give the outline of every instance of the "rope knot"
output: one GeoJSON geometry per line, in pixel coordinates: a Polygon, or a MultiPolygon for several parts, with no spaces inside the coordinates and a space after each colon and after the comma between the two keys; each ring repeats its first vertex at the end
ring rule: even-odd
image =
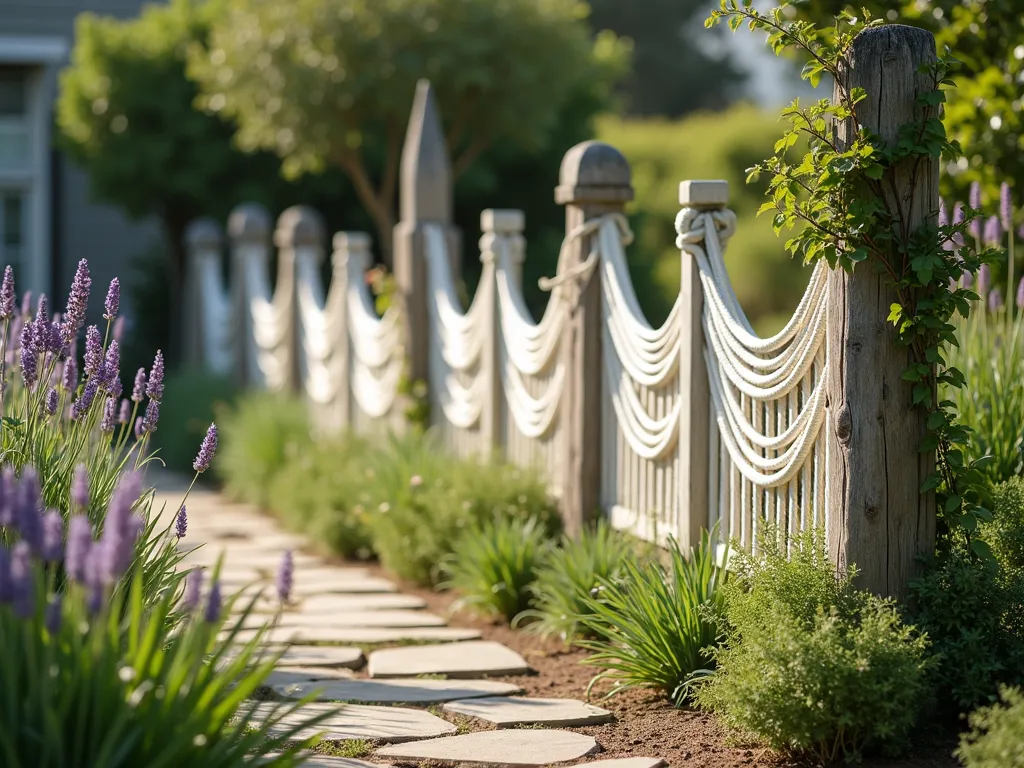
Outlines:
{"type": "Polygon", "coordinates": [[[548,278],[541,278],[538,283],[541,290],[550,291],[570,281],[586,282],[594,270],[600,258],[600,238],[594,238],[591,243],[591,248],[585,260],[571,267],[564,266],[569,257],[569,248],[574,241],[596,234],[606,222],[615,223],[620,240],[625,247],[631,244],[634,237],[624,213],[608,213],[586,221],[567,233],[560,250],[555,276],[548,278]]]}

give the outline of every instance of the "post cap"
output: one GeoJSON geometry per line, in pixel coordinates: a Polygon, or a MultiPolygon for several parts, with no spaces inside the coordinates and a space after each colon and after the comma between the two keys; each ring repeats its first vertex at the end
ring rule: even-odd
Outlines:
{"type": "Polygon", "coordinates": [[[204,217],[192,221],[187,227],[185,233],[185,241],[189,250],[212,249],[220,249],[223,243],[223,233],[221,227],[213,218],[204,217]]]}
{"type": "Polygon", "coordinates": [[[690,180],[681,182],[679,186],[679,203],[684,206],[692,208],[718,208],[726,206],[729,201],[729,189],[728,182],[724,180],[690,180]]]}
{"type": "Polygon", "coordinates": [[[634,195],[631,183],[631,173],[629,163],[619,150],[603,142],[591,140],[576,145],[567,151],[560,166],[559,183],[555,191],[555,201],[560,204],[593,202],[624,202],[632,200],[634,195]]]}
{"type": "Polygon", "coordinates": [[[255,242],[262,243],[266,242],[271,229],[271,219],[269,214],[263,206],[257,203],[244,203],[235,207],[229,216],[228,225],[228,231],[230,238],[234,241],[255,242]]]}
{"type": "Polygon", "coordinates": [[[525,216],[523,210],[513,209],[486,209],[481,212],[480,224],[482,232],[491,232],[507,234],[517,234],[522,233],[525,227],[525,216]]]}
{"type": "Polygon", "coordinates": [[[310,207],[301,205],[288,208],[279,217],[274,237],[276,245],[280,248],[291,248],[307,246],[318,246],[322,244],[324,229],[320,215],[310,207]]]}

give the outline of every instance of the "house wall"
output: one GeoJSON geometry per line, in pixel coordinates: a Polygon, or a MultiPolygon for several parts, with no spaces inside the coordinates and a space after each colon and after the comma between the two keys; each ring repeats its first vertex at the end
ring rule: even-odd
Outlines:
{"type": "MultiPolygon", "coordinates": [[[[51,292],[57,302],[63,304],[76,263],[82,258],[88,259],[93,276],[94,292],[102,295],[109,280],[116,275],[127,279],[132,258],[159,241],[160,231],[155,221],[131,222],[116,209],[92,201],[88,176],[60,153],[51,150],[43,153],[42,168],[38,169],[38,187],[45,197],[33,228],[34,240],[31,250],[32,273],[19,279],[19,287],[51,292]]],[[[57,93],[57,74],[67,63],[73,44],[75,17],[84,11],[127,18],[137,15],[143,4],[140,0],[0,0],[0,62],[15,63],[21,49],[63,42],[64,54],[55,60],[19,62],[34,66],[40,74],[39,96],[45,110],[45,130],[52,130],[53,116],[52,105],[57,93]]],[[[126,295],[122,302],[125,314],[131,317],[130,297],[126,295]]]]}

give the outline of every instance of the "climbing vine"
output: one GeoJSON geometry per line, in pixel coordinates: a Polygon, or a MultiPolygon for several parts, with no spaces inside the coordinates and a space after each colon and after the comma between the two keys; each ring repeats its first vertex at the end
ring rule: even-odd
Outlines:
{"type": "Polygon", "coordinates": [[[940,522],[949,532],[963,536],[977,556],[992,557],[985,543],[973,535],[980,521],[992,517],[985,507],[985,485],[980,469],[989,459],[966,462],[963,448],[969,438],[968,429],[958,423],[953,401],[938,399],[938,384],[965,387],[964,374],[946,362],[944,347],[957,344],[953,317],[968,315],[977,296],[961,284],[964,273],[973,273],[997,255],[996,251],[975,252],[964,245],[969,220],[981,212],[969,210],[963,222],[938,226],[930,215],[922,225],[909,220],[921,189],[911,188],[908,197],[894,194],[895,168],[919,184],[918,166],[933,159],[955,160],[961,148],[947,137],[939,115],[954,62],[947,52],[921,71],[935,83],[932,89],[919,95],[915,119],[899,128],[898,140],[890,144],[857,121],[858,106],[866,96],[863,89],[849,87],[843,73],[850,71],[850,56],[856,35],[885,22],[843,11],[832,27],[818,28],[809,22],[787,19],[787,4],[763,14],[752,8],[749,0],[724,0],[705,22],[710,28],[724,19],[734,31],[742,25],[768,34],[768,44],[776,54],[795,49],[808,60],[800,74],[815,87],[824,75],[836,82],[834,97],[803,106],[796,100],[782,112],[790,125],[775,145],[773,155],[749,169],[748,182],[763,175],[769,178],[768,197],[760,212],[772,213],[775,232],[792,231],[785,249],[808,264],[824,259],[832,269],[879,268],[887,276],[895,297],[889,317],[899,342],[910,349],[912,363],[902,377],[913,384],[913,403],[927,412],[927,431],[919,450],[936,453],[936,469],[920,490],[938,492],[940,522]],[[802,154],[794,151],[798,144],[807,148],[802,154]]]}

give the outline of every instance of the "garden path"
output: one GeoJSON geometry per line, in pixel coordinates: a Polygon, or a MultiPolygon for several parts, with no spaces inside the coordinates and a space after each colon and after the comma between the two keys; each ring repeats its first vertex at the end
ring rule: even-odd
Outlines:
{"type": "MultiPolygon", "coordinates": [[[[272,519],[245,505],[232,503],[214,491],[196,487],[188,498],[188,531],[181,544],[187,552],[182,567],[213,567],[222,556],[221,580],[226,592],[258,593],[253,584],[265,587],[239,634],[246,638],[279,613],[274,581],[284,549],[293,549],[294,597],[267,634],[270,643],[288,648],[267,684],[277,696],[297,699],[318,690],[318,701],[307,705],[309,713],[345,702],[339,713],[323,723],[324,747],[305,764],[313,768],[372,768],[389,764],[420,764],[502,766],[539,766],[580,761],[602,750],[594,737],[562,729],[610,721],[612,713],[577,700],[518,697],[522,690],[500,678],[527,672],[530,666],[519,654],[502,644],[480,640],[477,630],[448,627],[444,618],[427,612],[422,598],[399,593],[393,584],[358,567],[336,565],[306,552],[308,542],[302,537],[282,531],[272,519]],[[471,731],[470,723],[487,729],[471,731]]],[[[156,508],[169,515],[175,514],[188,480],[154,471],[150,480],[157,486],[156,508]]],[[[657,768],[666,764],[655,758],[629,758],[585,763],[600,768],[657,768]]]]}

